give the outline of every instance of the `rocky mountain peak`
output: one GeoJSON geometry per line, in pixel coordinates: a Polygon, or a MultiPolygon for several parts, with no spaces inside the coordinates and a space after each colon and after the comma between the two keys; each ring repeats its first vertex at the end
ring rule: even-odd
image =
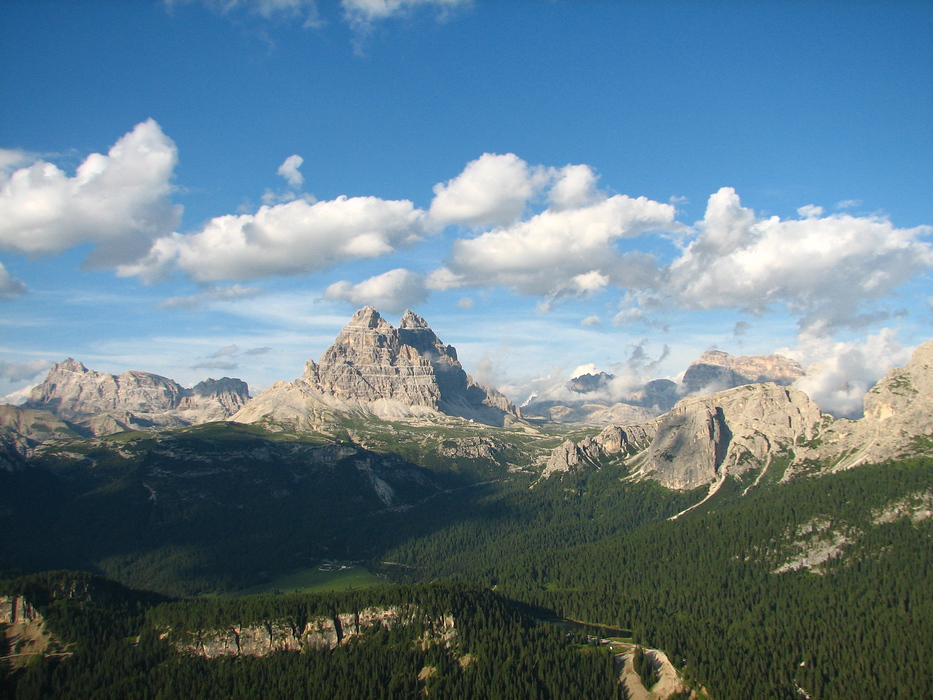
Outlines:
{"type": "Polygon", "coordinates": [[[344,330],[358,327],[374,329],[384,326],[390,326],[373,306],[365,306],[356,312],[351,318],[344,330]]]}
{"type": "Polygon", "coordinates": [[[80,362],[72,358],[68,358],[60,363],[53,365],[52,371],[80,373],[87,373],[89,370],[80,362]]]}
{"type": "Polygon", "coordinates": [[[368,306],[358,310],[317,362],[309,360],[301,378],[292,383],[279,383],[256,397],[246,409],[234,416],[234,420],[245,422],[271,420],[295,424],[299,427],[316,427],[334,412],[367,413],[386,418],[401,418],[441,413],[471,418],[480,422],[501,423],[506,414],[518,415],[517,410],[498,391],[477,385],[464,371],[457,358],[456,350],[441,341],[423,318],[410,311],[405,312],[398,330],[384,320],[375,308],[368,306]]]}
{"type": "Polygon", "coordinates": [[[400,322],[400,329],[405,330],[415,330],[426,329],[430,330],[428,325],[424,318],[416,314],[410,310],[406,310],[400,322]]]}

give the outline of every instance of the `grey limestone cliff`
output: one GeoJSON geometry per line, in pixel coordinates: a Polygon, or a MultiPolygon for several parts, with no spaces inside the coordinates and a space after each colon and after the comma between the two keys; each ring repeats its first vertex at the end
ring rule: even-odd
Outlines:
{"type": "Polygon", "coordinates": [[[752,383],[771,382],[787,387],[805,374],[801,365],[795,361],[780,355],[773,354],[768,356],[736,357],[721,351],[708,351],[703,353],[699,359],[691,364],[686,371],[682,381],[684,394],[713,390],[723,390],[752,383]]]}
{"type": "Polygon", "coordinates": [[[271,620],[216,629],[179,630],[163,629],[160,637],[166,639],[180,652],[209,658],[250,656],[259,657],[275,652],[286,651],[305,651],[336,648],[379,628],[391,629],[419,623],[426,629],[422,642],[426,645],[436,644],[449,645],[455,637],[455,623],[451,614],[429,619],[414,605],[371,607],[355,612],[310,618],[300,624],[293,618],[271,620]]]}
{"type": "Polygon", "coordinates": [[[478,385],[461,367],[454,347],[442,343],[423,318],[407,310],[397,330],[372,307],[365,307],[356,313],[317,362],[308,361],[303,375],[292,383],[279,382],[262,392],[231,419],[248,423],[261,422],[287,424],[299,429],[316,429],[338,419],[341,414],[373,415],[385,419],[423,418],[444,415],[457,416],[493,425],[502,425],[508,420],[519,417],[517,409],[496,390],[478,385]]]}
{"type": "Polygon", "coordinates": [[[49,411],[59,418],[81,427],[95,435],[107,434],[122,430],[155,427],[177,427],[226,419],[240,408],[249,400],[248,386],[239,379],[224,378],[219,380],[208,379],[189,389],[183,387],[173,380],[149,372],[130,371],[117,375],[87,369],[82,363],[70,358],[53,366],[42,383],[33,388],[23,408],[49,411]]]}
{"type": "Polygon", "coordinates": [[[919,346],[905,367],[892,369],[865,397],[865,417],[858,421],[836,420],[823,414],[804,392],[772,383],[748,384],[713,394],[685,398],[666,414],[641,425],[609,426],[598,435],[575,443],[569,440],[553,451],[542,474],[546,477],[589,464],[598,465],[609,456],[626,455],[626,465],[632,477],[651,478],[672,489],[690,489],[721,482],[727,476],[741,477],[749,471],[756,471],[760,477],[777,458],[783,459],[787,476],[815,464],[834,470],[849,468],[859,464],[933,452],[933,340],[919,346]]]}

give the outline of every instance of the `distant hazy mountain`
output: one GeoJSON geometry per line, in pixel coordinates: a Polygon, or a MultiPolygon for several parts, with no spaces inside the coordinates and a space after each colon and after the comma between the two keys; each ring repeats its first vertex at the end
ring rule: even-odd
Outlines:
{"type": "Polygon", "coordinates": [[[788,386],[805,374],[801,365],[795,361],[780,355],[757,356],[753,357],[735,357],[722,351],[708,351],[703,353],[699,359],[690,365],[684,375],[682,382],[684,394],[692,394],[701,392],[710,393],[748,384],[764,382],[771,382],[779,385],[788,386]]]}
{"type": "Polygon", "coordinates": [[[33,388],[22,408],[48,411],[59,418],[97,435],[108,434],[125,430],[156,427],[178,427],[226,419],[245,405],[249,398],[248,385],[239,379],[223,378],[219,380],[206,379],[188,390],[173,380],[149,372],[131,371],[116,375],[90,370],[81,363],[70,358],[53,366],[42,383],[33,388]]]}
{"type": "Polygon", "coordinates": [[[707,351],[688,367],[680,385],[668,379],[656,379],[635,387],[606,372],[592,372],[575,375],[567,382],[545,389],[522,405],[524,416],[544,418],[557,422],[596,425],[645,422],[671,409],[682,397],[694,394],[706,394],[748,384],[768,382],[784,386],[789,385],[804,375],[804,369],[795,361],[779,355],[736,357],[720,351],[707,351]]]}

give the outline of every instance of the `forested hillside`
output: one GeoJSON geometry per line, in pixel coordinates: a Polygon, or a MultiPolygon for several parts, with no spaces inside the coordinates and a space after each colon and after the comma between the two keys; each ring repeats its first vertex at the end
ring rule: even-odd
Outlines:
{"type": "Polygon", "coordinates": [[[516,459],[527,451],[518,432],[481,438],[468,427],[441,433],[372,425],[363,439],[372,447],[292,436],[234,424],[63,443],[15,471],[0,472],[2,517],[7,533],[1,546],[9,574],[65,567],[96,571],[138,588],[173,595],[229,593],[259,584],[272,588],[285,574],[316,570],[323,560],[345,559],[387,584],[335,597],[248,597],[241,602],[180,598],[172,603],[98,580],[71,589],[88,595],[62,595],[54,573],[5,583],[6,595],[22,595],[41,612],[57,639],[56,653],[6,673],[5,692],[20,697],[179,697],[194,688],[198,697],[244,697],[258,687],[271,697],[298,697],[313,685],[325,696],[386,697],[412,697],[427,689],[440,697],[612,697],[621,692],[609,653],[534,622],[523,610],[633,631],[634,642],[665,651],[689,681],[719,699],[924,697],[933,682],[933,501],[933,459],[917,458],[824,474],[817,468],[783,482],[754,471],[726,482],[706,501],[707,489],[674,492],[650,480],[633,480],[623,455],[592,461],[547,479],[516,459]],[[306,619],[315,610],[335,614],[387,604],[389,600],[455,616],[458,643],[423,646],[420,627],[390,627],[328,649],[204,659],[172,646],[169,630],[226,628],[227,648],[240,647],[239,628],[267,615],[306,619]],[[455,587],[424,588],[430,582],[458,582],[455,587]]]}

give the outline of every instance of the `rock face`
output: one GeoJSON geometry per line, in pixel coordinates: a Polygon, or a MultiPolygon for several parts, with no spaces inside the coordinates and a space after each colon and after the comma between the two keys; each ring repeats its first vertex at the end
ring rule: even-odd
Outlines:
{"type": "Polygon", "coordinates": [[[778,458],[784,458],[789,475],[811,463],[829,464],[834,471],[862,464],[933,452],[933,340],[921,345],[904,368],[895,368],[865,396],[865,417],[859,421],[835,420],[822,414],[805,393],[773,383],[749,384],[706,396],[691,396],[680,401],[670,412],[644,424],[607,427],[597,436],[575,443],[568,441],[553,451],[543,473],[544,478],[588,464],[598,465],[614,455],[628,457],[626,465],[634,477],[651,478],[672,489],[690,489],[721,482],[728,476],[742,477],[749,470],[766,470],[778,458]]]}
{"type": "Polygon", "coordinates": [[[933,339],[918,347],[905,367],[892,369],[864,397],[864,417],[856,421],[841,419],[835,422],[821,436],[823,444],[802,456],[816,459],[838,457],[835,469],[846,469],[857,465],[933,451],[933,339]]]}
{"type": "Polygon", "coordinates": [[[157,427],[177,427],[225,419],[245,405],[249,398],[248,386],[239,379],[224,378],[219,380],[207,379],[188,390],[170,379],[146,372],[130,371],[116,375],[89,370],[81,363],[70,358],[53,366],[43,382],[32,390],[24,408],[49,411],[59,418],[84,428],[96,436],[124,430],[157,427]]]}
{"type": "Polygon", "coordinates": [[[190,630],[180,633],[165,629],[160,636],[170,640],[178,651],[208,658],[239,656],[261,656],[280,651],[303,651],[335,648],[380,627],[387,629],[419,623],[426,628],[423,643],[449,645],[455,637],[455,624],[452,615],[447,615],[434,619],[426,618],[416,606],[393,606],[384,608],[371,607],[352,613],[340,613],[330,617],[314,617],[299,625],[294,619],[270,620],[251,625],[235,625],[224,629],[190,630]]]}
{"type": "Polygon", "coordinates": [[[518,411],[499,391],[476,384],[462,368],[453,347],[442,343],[423,318],[408,310],[396,330],[372,307],[367,306],[357,312],[317,363],[309,359],[303,376],[291,383],[280,382],[262,392],[231,419],[247,423],[264,422],[287,424],[300,429],[314,429],[336,420],[340,414],[372,415],[387,419],[437,416],[441,414],[461,417],[492,425],[503,425],[507,420],[521,416],[518,411]]]}
{"type": "Polygon", "coordinates": [[[768,466],[773,458],[799,442],[812,440],[824,421],[818,407],[803,392],[767,383],[740,387],[705,397],[689,397],[681,401],[669,412],[645,424],[608,427],[599,435],[575,445],[566,443],[553,453],[545,471],[548,475],[570,469],[583,460],[594,462],[602,456],[626,453],[633,456],[627,463],[634,474],[654,479],[670,489],[691,489],[715,482],[728,474],[740,476],[749,470],[768,466]]]}
{"type": "Polygon", "coordinates": [[[702,354],[700,358],[689,366],[683,378],[683,387],[685,395],[707,390],[721,390],[754,383],[771,382],[784,386],[790,385],[805,374],[802,366],[794,360],[775,354],[766,356],[736,357],[720,351],[709,351],[702,354]]]}

